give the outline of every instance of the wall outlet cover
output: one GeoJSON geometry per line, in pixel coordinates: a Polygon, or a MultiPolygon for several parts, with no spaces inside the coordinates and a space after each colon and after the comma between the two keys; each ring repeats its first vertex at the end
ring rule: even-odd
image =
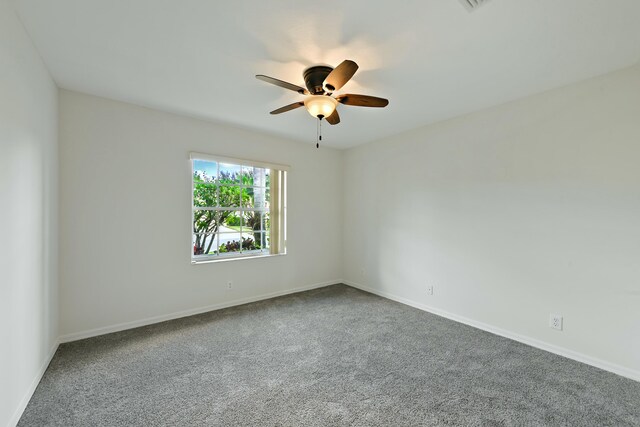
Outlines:
{"type": "Polygon", "coordinates": [[[550,313],[549,325],[551,328],[562,331],[563,329],[563,319],[562,315],[552,313],[551,315],[550,313]]]}

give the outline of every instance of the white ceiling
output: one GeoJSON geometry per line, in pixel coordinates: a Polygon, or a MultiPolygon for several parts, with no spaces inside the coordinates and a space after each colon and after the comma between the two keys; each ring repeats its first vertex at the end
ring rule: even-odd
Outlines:
{"type": "Polygon", "coordinates": [[[59,87],[173,112],[246,127],[314,144],[317,123],[303,108],[273,117],[267,112],[303,98],[298,94],[255,80],[254,74],[265,74],[304,86],[301,73],[305,67],[319,63],[336,65],[346,58],[356,61],[361,67],[352,80],[338,93],[362,93],[391,99],[385,110],[339,106],[342,122],[335,127],[324,126],[324,144],[345,148],[567,84],[637,63],[640,59],[640,0],[492,0],[470,13],[456,0],[341,1],[259,0],[214,1],[210,0],[13,0],[19,14],[59,87]]]}

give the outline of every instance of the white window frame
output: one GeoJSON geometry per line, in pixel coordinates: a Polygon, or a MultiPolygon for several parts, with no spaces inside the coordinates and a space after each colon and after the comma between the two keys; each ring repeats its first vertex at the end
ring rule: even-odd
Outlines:
{"type": "MultiPolygon", "coordinates": [[[[265,208],[246,208],[241,206],[233,207],[202,207],[196,209],[194,201],[194,161],[197,160],[216,162],[218,171],[217,176],[219,176],[220,164],[228,164],[241,167],[254,167],[282,171],[285,178],[290,170],[289,166],[274,163],[207,154],[195,152],[190,152],[189,162],[191,189],[190,195],[191,205],[190,228],[190,245],[191,263],[196,264],[222,262],[243,259],[259,258],[286,255],[286,220],[287,180],[283,178],[279,193],[280,205],[280,228],[281,250],[277,253],[266,252],[265,250],[255,251],[249,251],[240,253],[232,252],[214,255],[205,254],[201,255],[194,255],[193,234],[193,223],[194,213],[198,210],[227,211],[239,211],[270,212],[265,208]]],[[[220,246],[219,231],[216,236],[216,250],[220,246]]],[[[238,184],[240,188],[247,188],[242,183],[238,184]]],[[[272,187],[264,187],[269,189],[270,192],[272,187]]],[[[267,231],[261,229],[261,233],[267,231]]]]}

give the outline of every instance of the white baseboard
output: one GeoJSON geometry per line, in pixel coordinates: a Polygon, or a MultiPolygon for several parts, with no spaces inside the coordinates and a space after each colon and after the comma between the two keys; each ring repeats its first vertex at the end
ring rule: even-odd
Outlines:
{"type": "Polygon", "coordinates": [[[343,281],[343,283],[353,287],[409,306],[461,323],[510,339],[565,357],[580,362],[611,372],[636,381],[640,381],[640,372],[568,349],[551,344],[529,337],[455,314],[420,303],[383,291],[371,288],[365,285],[349,281],[343,281]]]}
{"type": "Polygon", "coordinates": [[[38,372],[32,381],[29,387],[25,393],[14,413],[7,425],[8,427],[12,427],[16,426],[41,380],[49,365],[59,346],[59,339],[54,344],[47,357],[41,366],[38,372]]]}
{"type": "Polygon", "coordinates": [[[278,291],[260,295],[192,309],[185,310],[164,315],[155,316],[130,322],[126,322],[104,327],[64,335],[59,338],[59,343],[64,343],[97,336],[162,322],[230,307],[286,295],[337,284],[344,283],[340,280],[333,280],[290,289],[282,291],[278,291]]]}

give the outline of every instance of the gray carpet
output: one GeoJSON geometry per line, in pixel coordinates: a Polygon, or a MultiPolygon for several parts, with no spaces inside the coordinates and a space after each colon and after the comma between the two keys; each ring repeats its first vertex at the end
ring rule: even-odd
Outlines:
{"type": "Polygon", "coordinates": [[[177,425],[284,426],[402,426],[406,425],[443,426],[640,426],[640,383],[345,286],[338,285],[61,345],[21,419],[18,426],[173,426],[177,425]]]}

